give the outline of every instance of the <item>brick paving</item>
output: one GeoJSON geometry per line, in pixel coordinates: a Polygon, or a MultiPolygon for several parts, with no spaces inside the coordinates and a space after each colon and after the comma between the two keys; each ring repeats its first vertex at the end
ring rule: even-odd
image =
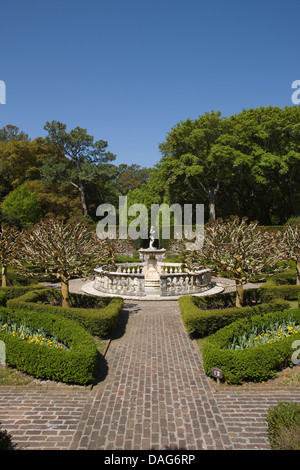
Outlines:
{"type": "Polygon", "coordinates": [[[127,301],[125,305],[119,329],[106,352],[100,379],[93,388],[44,383],[34,386],[0,387],[0,423],[13,437],[18,449],[39,450],[163,450],[167,449],[212,450],[269,449],[265,420],[266,410],[280,401],[300,401],[300,391],[285,391],[281,390],[263,393],[218,389],[212,387],[201,366],[201,359],[197,347],[187,334],[182,323],[177,302],[135,302],[127,301]]]}

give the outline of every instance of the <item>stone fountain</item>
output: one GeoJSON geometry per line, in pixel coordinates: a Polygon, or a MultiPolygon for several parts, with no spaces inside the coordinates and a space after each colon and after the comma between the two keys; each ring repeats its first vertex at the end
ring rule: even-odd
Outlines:
{"type": "Polygon", "coordinates": [[[181,263],[167,263],[163,261],[167,250],[154,247],[154,227],[150,227],[150,240],[149,247],[139,249],[140,262],[134,263],[118,263],[113,266],[109,265],[105,265],[95,269],[95,279],[85,284],[82,288],[84,292],[92,295],[109,296],[120,296],[124,298],[147,300],[167,300],[176,299],[183,295],[204,295],[212,293],[221,292],[223,289],[214,285],[211,280],[211,270],[202,268],[192,271],[187,270],[181,263]]]}

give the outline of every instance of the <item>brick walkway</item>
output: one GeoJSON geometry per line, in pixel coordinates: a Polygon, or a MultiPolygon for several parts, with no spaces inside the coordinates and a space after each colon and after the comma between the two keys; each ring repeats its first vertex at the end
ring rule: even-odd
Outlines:
{"type": "Polygon", "coordinates": [[[19,449],[99,450],[182,449],[192,450],[213,449],[269,449],[265,423],[266,409],[280,401],[292,400],[300,402],[300,391],[284,391],[260,393],[235,391],[215,391],[203,371],[197,346],[189,338],[182,323],[177,302],[126,302],[119,330],[107,349],[101,380],[91,389],[73,386],[44,384],[39,386],[0,387],[0,423],[12,436],[19,449]]]}

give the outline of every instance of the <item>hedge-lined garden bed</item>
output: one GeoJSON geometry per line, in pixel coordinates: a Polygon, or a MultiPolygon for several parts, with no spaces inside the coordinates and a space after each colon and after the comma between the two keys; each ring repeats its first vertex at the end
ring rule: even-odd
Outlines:
{"type": "Polygon", "coordinates": [[[111,334],[118,322],[123,306],[123,299],[118,297],[113,298],[105,297],[98,298],[82,294],[70,294],[71,307],[67,308],[61,307],[61,291],[56,289],[39,289],[37,290],[32,290],[17,298],[14,298],[7,301],[7,306],[13,308],[22,309],[28,312],[32,311],[42,313],[49,313],[62,316],[71,320],[75,320],[91,334],[97,336],[104,338],[111,334]]]}
{"type": "Polygon", "coordinates": [[[276,299],[268,303],[260,303],[259,296],[256,289],[249,289],[244,291],[245,299],[248,306],[238,308],[233,306],[235,303],[235,292],[201,297],[185,296],[179,298],[179,304],[183,322],[188,333],[196,337],[204,337],[212,334],[227,325],[235,321],[240,318],[249,318],[254,315],[283,310],[289,308],[289,303],[281,299],[276,299]]]}
{"type": "Polygon", "coordinates": [[[56,315],[44,312],[41,316],[39,312],[5,308],[1,307],[0,312],[0,319],[1,323],[0,338],[5,343],[6,359],[7,366],[15,368],[37,378],[82,385],[87,385],[93,381],[98,355],[95,342],[88,332],[75,321],[56,315]],[[54,335],[65,348],[58,348],[32,341],[31,337],[25,338],[11,332],[12,329],[27,329],[38,332],[42,328],[45,335],[51,340],[54,335]]]}
{"type": "Polygon", "coordinates": [[[290,335],[277,341],[272,342],[242,349],[230,349],[233,339],[238,334],[250,334],[254,327],[259,331],[275,322],[281,322],[290,319],[300,326],[300,309],[290,309],[283,312],[272,313],[265,315],[257,315],[248,320],[241,320],[234,322],[218,331],[214,334],[205,339],[202,349],[203,363],[204,369],[207,375],[211,376],[211,368],[221,369],[223,373],[225,381],[229,384],[240,384],[245,381],[259,382],[276,377],[278,371],[285,367],[292,366],[292,355],[294,351],[292,347],[293,342],[300,339],[300,333],[290,335]]]}

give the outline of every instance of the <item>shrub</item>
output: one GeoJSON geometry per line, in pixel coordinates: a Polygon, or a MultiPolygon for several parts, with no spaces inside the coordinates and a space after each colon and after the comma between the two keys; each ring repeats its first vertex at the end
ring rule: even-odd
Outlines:
{"type": "Polygon", "coordinates": [[[24,309],[28,312],[33,311],[42,313],[46,312],[51,313],[75,320],[91,334],[101,337],[106,337],[112,333],[118,322],[123,306],[123,300],[118,297],[111,298],[105,297],[98,298],[82,294],[70,294],[71,305],[79,305],[79,307],[72,307],[64,308],[58,305],[50,305],[50,301],[60,303],[62,296],[60,290],[52,289],[31,290],[19,298],[15,298],[7,301],[9,307],[20,309],[24,309]]]}
{"type": "Polygon", "coordinates": [[[45,288],[41,285],[29,285],[27,286],[14,286],[0,287],[0,306],[6,306],[8,300],[19,297],[32,290],[43,289],[45,288]]]}
{"type": "Polygon", "coordinates": [[[300,286],[296,284],[296,276],[297,278],[296,270],[292,269],[291,270],[283,271],[282,273],[278,273],[269,278],[269,280],[261,286],[260,286],[258,290],[260,298],[264,302],[268,302],[275,299],[297,300],[300,290],[300,286]]]}
{"type": "Polygon", "coordinates": [[[250,321],[244,319],[232,323],[221,329],[211,336],[206,339],[202,349],[204,369],[207,375],[211,375],[211,368],[218,368],[222,370],[226,381],[231,384],[239,384],[245,381],[250,381],[259,382],[276,376],[278,370],[288,366],[292,366],[292,343],[296,340],[300,340],[300,334],[295,334],[275,342],[239,350],[228,349],[228,345],[232,343],[232,340],[238,330],[243,329],[250,332],[253,327],[265,327],[276,321],[280,321],[289,318],[300,324],[300,309],[290,309],[283,312],[275,312],[264,315],[258,315],[251,317],[250,321]]]}
{"type": "Polygon", "coordinates": [[[4,308],[0,308],[0,317],[2,321],[8,323],[10,320],[19,325],[24,324],[32,329],[39,330],[41,327],[51,337],[54,331],[57,339],[70,349],[65,349],[51,348],[45,345],[36,344],[12,335],[4,331],[0,331],[0,339],[5,342],[6,354],[6,362],[7,366],[16,368],[18,370],[39,378],[76,384],[85,385],[92,382],[94,375],[98,355],[95,343],[92,337],[77,322],[56,315],[31,311],[29,315],[25,310],[15,310],[4,308]]]}
{"type": "Polygon", "coordinates": [[[268,281],[262,286],[258,288],[260,297],[263,302],[268,302],[274,299],[297,300],[298,296],[300,292],[300,286],[296,285],[277,285],[272,281],[268,281]]]}
{"type": "Polygon", "coordinates": [[[300,450],[300,404],[293,402],[282,402],[277,405],[267,410],[267,416],[266,420],[268,428],[268,433],[270,444],[272,450],[300,450]]]}
{"type": "Polygon", "coordinates": [[[7,450],[13,447],[12,442],[12,438],[10,434],[5,430],[0,429],[0,450],[7,450]]]}
{"type": "MultiPolygon", "coordinates": [[[[188,333],[192,334],[196,337],[203,337],[214,333],[225,326],[235,321],[240,318],[248,318],[257,314],[283,310],[289,307],[289,303],[281,299],[275,300],[269,303],[258,303],[254,306],[236,307],[232,307],[235,303],[235,293],[229,293],[227,294],[219,294],[201,297],[185,296],[179,298],[179,303],[182,319],[188,333]]],[[[246,299],[249,303],[258,301],[258,295],[255,289],[244,290],[246,299]]]]}

